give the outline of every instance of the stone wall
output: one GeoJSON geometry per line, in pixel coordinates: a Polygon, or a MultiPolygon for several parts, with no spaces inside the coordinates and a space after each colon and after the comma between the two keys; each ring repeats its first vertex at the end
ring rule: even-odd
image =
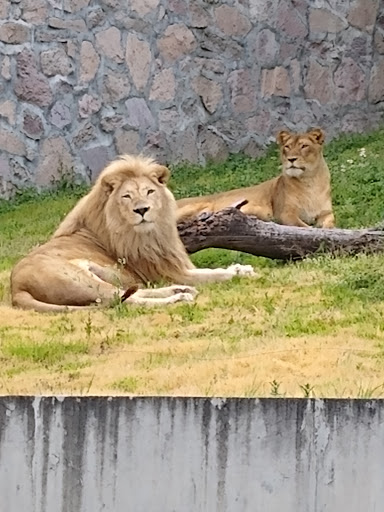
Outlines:
{"type": "Polygon", "coordinates": [[[377,0],[47,0],[0,0],[0,195],[7,197],[13,188],[29,183],[48,185],[53,177],[73,167],[79,175],[94,178],[107,161],[119,153],[144,151],[167,163],[185,160],[202,163],[208,158],[225,159],[229,152],[241,151],[254,156],[283,127],[304,130],[313,125],[321,125],[332,136],[343,131],[359,131],[376,127],[383,121],[384,91],[384,4],[377,0]]]}
{"type": "Polygon", "coordinates": [[[384,455],[384,400],[342,400],[150,398],[0,397],[0,511],[5,512],[291,512],[382,512],[384,499],[383,473],[384,455]]]}

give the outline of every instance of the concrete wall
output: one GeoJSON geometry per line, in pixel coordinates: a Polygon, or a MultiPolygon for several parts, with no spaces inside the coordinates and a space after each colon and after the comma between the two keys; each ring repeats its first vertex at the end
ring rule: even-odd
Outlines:
{"type": "Polygon", "coordinates": [[[384,96],[384,3],[376,0],[23,0],[0,0],[0,196],[8,197],[15,188],[31,183],[46,185],[62,171],[74,166],[78,174],[93,178],[116,153],[145,151],[165,162],[184,160],[203,162],[207,158],[223,159],[231,152],[243,151],[255,156],[280,128],[305,130],[312,125],[321,125],[332,136],[342,131],[360,131],[378,126],[383,120],[384,96]]]}
{"type": "Polygon", "coordinates": [[[63,398],[1,397],[0,403],[0,512],[254,512],[382,512],[384,499],[384,400],[219,399],[171,398],[63,398]]]}

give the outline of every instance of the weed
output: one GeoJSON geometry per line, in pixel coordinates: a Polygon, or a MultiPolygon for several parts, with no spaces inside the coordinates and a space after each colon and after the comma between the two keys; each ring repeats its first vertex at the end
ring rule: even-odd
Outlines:
{"type": "Polygon", "coordinates": [[[88,344],[80,341],[79,342],[63,343],[59,341],[34,342],[18,340],[18,342],[14,341],[6,343],[2,346],[2,353],[23,361],[28,361],[48,366],[60,362],[67,356],[88,354],[89,350],[88,344]]]}
{"type": "Polygon", "coordinates": [[[135,393],[140,385],[140,379],[136,377],[132,376],[129,377],[125,377],[116,381],[112,383],[111,387],[120,391],[127,393],[135,393]]]}
{"type": "Polygon", "coordinates": [[[299,385],[299,386],[303,393],[303,395],[305,398],[309,398],[312,396],[314,396],[314,387],[312,386],[308,383],[307,383],[303,385],[299,385]]]}
{"type": "Polygon", "coordinates": [[[274,379],[271,383],[270,381],[271,390],[270,391],[270,395],[274,397],[279,397],[284,395],[280,392],[280,390],[281,382],[279,382],[274,379]]]}

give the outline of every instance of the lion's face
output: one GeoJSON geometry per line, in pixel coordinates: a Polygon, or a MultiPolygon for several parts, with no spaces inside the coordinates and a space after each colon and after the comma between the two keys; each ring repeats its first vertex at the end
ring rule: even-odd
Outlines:
{"type": "Polygon", "coordinates": [[[321,129],[316,129],[304,134],[295,134],[285,131],[280,132],[277,137],[280,148],[281,157],[283,168],[283,173],[290,177],[301,177],[306,174],[311,175],[317,169],[322,153],[322,147],[324,140],[324,135],[321,129]]]}
{"type": "Polygon", "coordinates": [[[164,193],[166,193],[164,186],[156,184],[156,182],[146,177],[137,177],[139,178],[129,179],[121,184],[114,194],[115,203],[119,211],[120,215],[128,225],[132,226],[138,231],[147,231],[153,228],[156,221],[160,219],[164,203],[164,193]]]}
{"type": "Polygon", "coordinates": [[[112,229],[117,233],[130,227],[138,233],[145,233],[170,223],[176,227],[175,212],[175,199],[167,187],[167,183],[170,173],[167,167],[157,164],[153,160],[125,155],[111,164],[100,177],[98,184],[106,198],[105,207],[105,213],[108,229],[112,229]]]}

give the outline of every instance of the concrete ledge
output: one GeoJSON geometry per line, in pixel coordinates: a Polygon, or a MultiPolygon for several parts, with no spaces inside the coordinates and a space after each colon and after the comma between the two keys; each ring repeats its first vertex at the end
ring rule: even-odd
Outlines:
{"type": "Polygon", "coordinates": [[[384,509],[384,400],[244,399],[89,397],[0,397],[0,510],[5,512],[185,512],[321,512],[378,512],[384,509]]]}

